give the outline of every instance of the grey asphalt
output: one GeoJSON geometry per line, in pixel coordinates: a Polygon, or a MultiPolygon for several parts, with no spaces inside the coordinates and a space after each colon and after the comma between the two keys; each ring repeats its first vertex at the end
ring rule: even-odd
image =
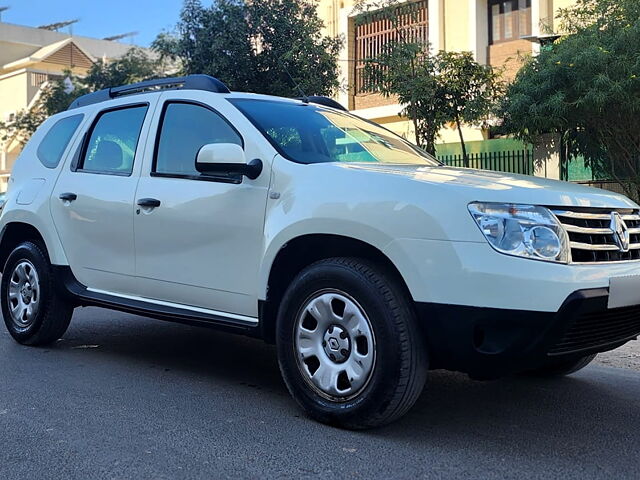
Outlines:
{"type": "Polygon", "coordinates": [[[510,378],[492,382],[475,382],[458,373],[432,372],[426,391],[410,414],[391,426],[368,432],[348,432],[318,424],[306,418],[289,396],[279,375],[274,348],[255,340],[92,308],[77,310],[66,338],[49,348],[27,348],[14,343],[3,329],[0,335],[0,479],[185,478],[506,478],[638,478],[640,474],[640,372],[594,365],[571,377],[553,380],[510,378]]]}

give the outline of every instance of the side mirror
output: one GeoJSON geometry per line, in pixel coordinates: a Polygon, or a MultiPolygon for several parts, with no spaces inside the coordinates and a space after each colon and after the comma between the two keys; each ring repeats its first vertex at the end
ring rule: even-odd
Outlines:
{"type": "Polygon", "coordinates": [[[255,159],[247,163],[243,149],[239,145],[228,143],[221,143],[217,144],[207,144],[200,148],[197,155],[195,163],[195,167],[198,172],[211,175],[222,174],[238,174],[243,175],[253,180],[259,176],[263,167],[261,160],[255,159]]]}

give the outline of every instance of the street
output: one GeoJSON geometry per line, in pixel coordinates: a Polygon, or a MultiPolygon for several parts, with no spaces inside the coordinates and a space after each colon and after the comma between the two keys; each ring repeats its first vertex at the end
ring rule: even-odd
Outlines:
{"type": "Polygon", "coordinates": [[[68,334],[52,348],[28,348],[14,343],[2,326],[0,337],[0,479],[93,478],[413,478],[417,477],[516,478],[637,478],[640,467],[640,372],[594,364],[572,377],[549,380],[514,377],[492,382],[474,382],[461,374],[432,371],[426,390],[412,411],[395,424],[374,431],[348,432],[321,425],[307,419],[295,405],[280,378],[274,348],[256,340],[93,308],[77,309],[68,334]]]}

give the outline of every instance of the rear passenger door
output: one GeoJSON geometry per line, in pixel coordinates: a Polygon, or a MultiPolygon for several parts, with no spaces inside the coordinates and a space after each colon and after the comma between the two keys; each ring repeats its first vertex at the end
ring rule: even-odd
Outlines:
{"type": "Polygon", "coordinates": [[[80,282],[91,289],[123,294],[132,293],[135,285],[135,261],[133,233],[133,202],[140,170],[141,160],[151,118],[152,108],[157,100],[150,96],[145,100],[136,97],[137,103],[120,105],[98,111],[70,165],[64,167],[53,190],[50,202],[54,222],[72,271],[80,282]]]}

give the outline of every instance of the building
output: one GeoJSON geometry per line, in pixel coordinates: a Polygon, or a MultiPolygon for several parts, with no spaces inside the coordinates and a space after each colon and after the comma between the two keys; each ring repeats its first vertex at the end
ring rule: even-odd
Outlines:
{"type": "MultiPolygon", "coordinates": [[[[65,70],[69,70],[78,75],[84,74],[96,59],[104,58],[108,59],[123,56],[132,46],[123,43],[71,35],[42,28],[36,28],[5,23],[0,23],[0,121],[10,121],[17,112],[29,108],[34,104],[43,85],[53,78],[62,76],[65,70]]],[[[21,149],[21,145],[17,141],[0,144],[0,191],[4,191],[11,168],[21,149]]]]}
{"type": "MultiPolygon", "coordinates": [[[[535,54],[539,48],[538,37],[560,30],[556,16],[558,9],[570,6],[576,0],[413,0],[420,14],[408,17],[407,21],[415,23],[419,34],[435,50],[458,51],[471,51],[478,62],[502,68],[507,79],[514,77],[525,56],[535,54]]],[[[355,22],[354,0],[319,0],[319,15],[324,22],[327,35],[344,37],[345,41],[340,57],[341,83],[346,86],[338,95],[337,100],[358,115],[375,121],[408,138],[413,138],[412,124],[398,114],[403,108],[393,99],[362,91],[360,73],[363,59],[374,55],[393,33],[392,28],[385,21],[375,20],[365,24],[355,22]]],[[[474,148],[480,148],[484,151],[496,151],[514,144],[514,140],[504,139],[490,140],[488,130],[467,125],[463,130],[465,141],[470,142],[471,152],[474,148]]],[[[445,128],[440,135],[438,153],[455,151],[459,143],[458,132],[453,128],[445,128]]],[[[558,172],[546,166],[546,176],[557,176],[558,172]]]]}

